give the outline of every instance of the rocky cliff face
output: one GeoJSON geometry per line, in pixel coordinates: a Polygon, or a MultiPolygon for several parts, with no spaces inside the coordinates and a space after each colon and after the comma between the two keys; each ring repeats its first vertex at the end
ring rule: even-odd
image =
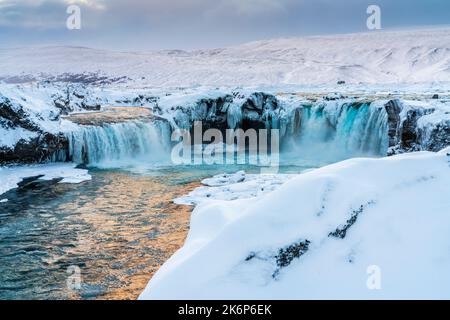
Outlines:
{"type": "Polygon", "coordinates": [[[385,109],[388,115],[389,127],[388,135],[389,137],[389,146],[388,155],[400,153],[419,151],[432,151],[436,152],[441,150],[450,145],[450,119],[448,115],[450,114],[450,108],[442,113],[441,119],[436,119],[432,122],[420,121],[434,116],[440,112],[435,107],[429,106],[418,106],[414,104],[410,105],[406,102],[397,100],[391,100],[385,105],[385,109]]]}
{"type": "Polygon", "coordinates": [[[64,161],[69,158],[68,151],[69,142],[65,135],[61,134],[56,135],[49,133],[40,133],[37,137],[27,140],[22,139],[12,148],[0,148],[0,164],[15,164],[55,162],[56,161],[64,161]]]}
{"type": "MultiPolygon", "coordinates": [[[[53,134],[44,130],[36,121],[29,112],[20,105],[15,104],[7,98],[2,97],[0,104],[0,127],[12,131],[14,130],[28,133],[23,137],[19,137],[14,145],[10,146],[0,146],[0,164],[17,163],[35,163],[51,161],[57,155],[63,159],[65,151],[67,148],[67,139],[61,134],[53,134]]],[[[51,115],[51,120],[56,121],[60,115],[56,112],[51,115]]]]}

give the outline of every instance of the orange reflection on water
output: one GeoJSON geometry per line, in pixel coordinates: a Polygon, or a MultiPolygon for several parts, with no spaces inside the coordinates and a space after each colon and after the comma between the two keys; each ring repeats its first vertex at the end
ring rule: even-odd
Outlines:
{"type": "MultiPolygon", "coordinates": [[[[59,209],[72,212],[71,219],[74,219],[74,225],[83,225],[83,232],[78,232],[74,247],[65,250],[65,255],[80,257],[82,265],[81,269],[82,281],[92,286],[103,288],[105,279],[108,279],[108,288],[104,288],[102,293],[93,295],[93,297],[103,299],[136,299],[158,268],[177,250],[182,246],[188,232],[191,207],[172,204],[172,199],[187,193],[197,187],[199,183],[191,183],[183,185],[168,185],[163,177],[136,176],[118,172],[99,172],[94,175],[94,179],[104,179],[100,187],[86,194],[81,193],[74,201],[61,204],[59,209]]],[[[87,298],[72,292],[71,299],[87,298]]],[[[58,260],[64,257],[53,257],[58,260]]]]}

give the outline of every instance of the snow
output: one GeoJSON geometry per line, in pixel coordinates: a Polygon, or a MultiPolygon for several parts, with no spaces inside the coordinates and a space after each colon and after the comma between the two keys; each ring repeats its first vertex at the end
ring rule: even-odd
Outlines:
{"type": "MultiPolygon", "coordinates": [[[[417,124],[419,128],[425,128],[430,126],[434,126],[437,124],[445,122],[450,122],[450,101],[439,101],[430,103],[426,103],[417,101],[414,101],[416,106],[421,105],[424,109],[428,109],[432,108],[434,111],[419,118],[417,124]]],[[[411,102],[403,104],[406,104],[411,107],[411,102]]]]}
{"type": "Polygon", "coordinates": [[[192,214],[190,230],[184,246],[160,268],[141,295],[140,299],[410,299],[450,299],[450,201],[450,147],[438,153],[422,152],[399,155],[381,159],[355,158],[301,174],[261,197],[232,200],[212,199],[200,202],[192,214]],[[292,248],[296,249],[300,256],[282,260],[292,248]],[[371,286],[374,271],[378,270],[375,287],[371,286]]]}
{"type": "Polygon", "coordinates": [[[246,174],[245,171],[240,171],[233,174],[220,174],[202,181],[203,187],[198,187],[187,195],[174,200],[175,204],[193,205],[197,205],[201,203],[212,199],[217,200],[229,200],[244,199],[260,197],[274,190],[296,175],[288,174],[246,174]]]}
{"type": "Polygon", "coordinates": [[[242,86],[290,84],[316,85],[323,84],[335,84],[339,81],[356,84],[361,83],[379,84],[383,83],[450,82],[450,27],[417,30],[369,32],[365,33],[265,40],[220,49],[187,51],[117,52],[77,47],[48,47],[0,49],[0,77],[8,81],[24,81],[31,79],[78,79],[74,75],[82,74],[88,79],[105,77],[119,83],[133,83],[137,86],[179,87],[204,85],[213,86],[242,86]]]}
{"type": "Polygon", "coordinates": [[[57,132],[59,128],[59,121],[52,121],[59,113],[53,103],[52,96],[59,91],[59,86],[35,84],[24,84],[20,85],[0,85],[0,99],[8,99],[16,110],[22,109],[28,115],[28,119],[33,123],[39,125],[40,128],[48,132],[57,132]]]}
{"type": "Polygon", "coordinates": [[[37,137],[37,133],[35,132],[30,131],[20,127],[12,129],[10,128],[6,129],[0,126],[0,137],[1,135],[0,143],[0,147],[3,147],[12,148],[21,140],[29,141],[30,139],[35,138],[37,137]]]}
{"type": "Polygon", "coordinates": [[[91,179],[91,177],[88,173],[88,170],[75,168],[77,165],[73,163],[61,163],[57,164],[53,164],[34,165],[24,166],[0,167],[0,195],[1,195],[8,191],[17,187],[18,185],[24,178],[44,175],[38,179],[45,180],[52,180],[58,178],[63,178],[59,183],[66,183],[77,184],[91,179]]]}

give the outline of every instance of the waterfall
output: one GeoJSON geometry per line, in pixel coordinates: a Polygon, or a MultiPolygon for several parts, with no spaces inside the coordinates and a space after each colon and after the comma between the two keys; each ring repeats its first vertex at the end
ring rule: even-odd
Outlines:
{"type": "Polygon", "coordinates": [[[387,114],[381,104],[373,103],[369,103],[333,101],[329,101],[311,105],[302,106],[300,113],[300,122],[298,136],[290,139],[294,146],[296,152],[301,156],[317,158],[340,159],[357,156],[363,156],[367,155],[374,156],[385,155],[388,148],[388,123],[387,114]]]}
{"type": "Polygon", "coordinates": [[[84,163],[95,165],[102,163],[112,163],[119,161],[124,161],[138,159],[142,160],[159,161],[169,154],[170,140],[170,124],[160,121],[150,122],[130,121],[128,122],[109,124],[104,124],[101,126],[80,126],[74,131],[67,133],[67,137],[69,141],[69,155],[73,162],[80,163],[84,163]]]}
{"type": "MultiPolygon", "coordinates": [[[[345,100],[334,100],[293,106],[294,108],[277,110],[267,109],[259,116],[259,120],[265,123],[266,128],[279,128],[282,141],[281,151],[289,158],[333,162],[348,158],[360,156],[381,156],[386,155],[388,147],[388,117],[382,102],[365,102],[345,100]]],[[[171,128],[169,122],[159,121],[151,122],[131,121],[122,123],[106,124],[99,126],[81,126],[66,135],[69,142],[69,156],[71,161],[93,165],[114,166],[121,163],[126,165],[131,161],[153,163],[168,160],[171,152],[171,128]]],[[[237,127],[242,120],[243,113],[238,104],[230,104],[227,109],[227,123],[229,128],[237,127]]],[[[179,120],[188,128],[190,123],[185,114],[177,114],[179,120]]],[[[247,117],[254,115],[248,112],[247,117]]]]}

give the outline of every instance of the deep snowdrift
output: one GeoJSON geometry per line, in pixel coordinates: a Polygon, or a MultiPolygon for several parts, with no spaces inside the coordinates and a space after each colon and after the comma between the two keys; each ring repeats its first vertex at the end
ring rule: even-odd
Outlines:
{"type": "Polygon", "coordinates": [[[378,32],[258,41],[238,46],[220,49],[206,50],[198,50],[189,52],[178,50],[154,52],[115,52],[76,47],[53,47],[0,49],[0,79],[15,82],[43,79],[77,82],[116,83],[130,82],[135,84],[152,86],[231,85],[251,86],[263,84],[334,84],[338,81],[345,81],[349,83],[385,83],[450,81],[450,28],[388,32],[378,32]]]}
{"type": "Polygon", "coordinates": [[[229,201],[215,200],[204,201],[193,211],[189,235],[185,244],[155,275],[140,298],[145,299],[246,299],[381,298],[450,298],[450,196],[450,148],[437,153],[422,152],[377,159],[352,159],[302,174],[261,198],[229,201]],[[381,290],[369,290],[367,284],[374,270],[379,270],[381,290]]]}

